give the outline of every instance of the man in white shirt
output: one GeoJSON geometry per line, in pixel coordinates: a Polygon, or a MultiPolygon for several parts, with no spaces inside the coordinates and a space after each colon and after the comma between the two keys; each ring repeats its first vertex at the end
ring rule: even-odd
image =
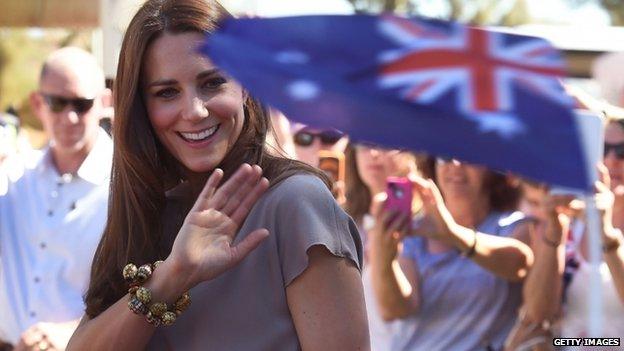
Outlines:
{"type": "Polygon", "coordinates": [[[6,160],[0,167],[0,341],[14,345],[16,350],[41,350],[64,349],[84,310],[83,296],[88,285],[91,263],[106,222],[109,182],[112,159],[112,141],[98,124],[105,107],[110,105],[111,93],[105,88],[103,72],[92,55],[78,48],[63,48],[52,53],[45,62],[41,73],[38,91],[32,93],[30,99],[33,110],[41,121],[50,139],[49,146],[44,150],[6,160]]]}

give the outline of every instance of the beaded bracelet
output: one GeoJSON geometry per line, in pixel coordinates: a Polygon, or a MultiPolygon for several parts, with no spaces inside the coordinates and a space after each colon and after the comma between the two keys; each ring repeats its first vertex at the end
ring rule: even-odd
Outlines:
{"type": "Polygon", "coordinates": [[[129,297],[128,306],[131,311],[136,314],[145,316],[147,322],[157,327],[162,325],[169,326],[173,324],[179,315],[181,315],[190,305],[191,301],[189,293],[186,292],[178,298],[171,308],[164,302],[152,302],[152,295],[149,289],[141,285],[147,281],[156,268],[163,261],[158,261],[151,265],[148,264],[137,267],[131,263],[125,266],[122,272],[124,279],[129,285],[129,297]]]}

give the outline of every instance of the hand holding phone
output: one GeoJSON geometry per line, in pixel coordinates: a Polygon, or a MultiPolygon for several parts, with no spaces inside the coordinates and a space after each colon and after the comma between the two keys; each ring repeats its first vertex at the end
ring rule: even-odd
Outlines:
{"type": "Polygon", "coordinates": [[[411,217],[412,211],[412,207],[413,193],[411,181],[405,177],[389,177],[386,181],[386,190],[387,198],[385,204],[385,210],[396,210],[411,217]]]}

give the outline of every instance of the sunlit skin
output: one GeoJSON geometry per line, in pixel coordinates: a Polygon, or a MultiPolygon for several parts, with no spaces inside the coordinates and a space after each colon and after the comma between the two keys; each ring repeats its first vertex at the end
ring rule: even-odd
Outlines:
{"type": "MultiPolygon", "coordinates": [[[[336,143],[332,145],[326,145],[321,142],[320,138],[315,137],[311,145],[304,146],[295,144],[295,151],[297,159],[310,165],[314,167],[318,167],[319,163],[319,153],[321,150],[338,152],[343,154],[348,143],[348,137],[345,136],[336,143]]],[[[318,132],[317,130],[307,129],[314,132],[318,132]]]]}
{"type": "Polygon", "coordinates": [[[541,221],[546,221],[546,215],[544,207],[544,201],[547,194],[547,190],[542,187],[538,187],[531,185],[525,182],[522,186],[523,195],[520,204],[520,210],[526,215],[531,218],[534,218],[541,221]]]}
{"type": "Polygon", "coordinates": [[[386,183],[386,178],[392,176],[407,176],[411,170],[407,161],[411,160],[407,154],[402,153],[397,150],[389,150],[362,145],[356,146],[356,162],[358,173],[366,186],[370,189],[372,194],[376,194],[385,191],[386,183]]]}
{"type": "Polygon", "coordinates": [[[89,153],[96,141],[99,128],[99,121],[103,111],[104,101],[110,98],[110,92],[104,89],[103,76],[96,73],[95,64],[85,59],[81,53],[72,52],[68,49],[53,57],[47,62],[48,67],[39,82],[39,90],[31,95],[31,105],[35,113],[41,121],[46,132],[50,139],[51,148],[57,170],[61,173],[74,173],[89,153]],[[43,95],[53,95],[68,98],[95,98],[92,109],[80,114],[70,105],[66,106],[62,112],[53,112],[45,100],[43,95]]]}
{"type": "MultiPolygon", "coordinates": [[[[614,151],[610,151],[604,158],[604,164],[608,169],[611,182],[611,189],[616,196],[624,196],[624,161],[617,158],[614,151]]],[[[624,129],[616,122],[610,122],[605,129],[605,143],[614,144],[624,143],[624,129]]]]}
{"type": "Polygon", "coordinates": [[[441,161],[437,161],[436,166],[436,179],[441,192],[444,197],[447,204],[459,201],[464,201],[468,199],[474,199],[483,198],[486,194],[484,187],[486,172],[485,168],[460,162],[456,160],[451,160],[447,162],[441,161]]]}
{"type": "Polygon", "coordinates": [[[176,159],[190,171],[199,173],[211,171],[223,160],[240,135],[244,121],[243,103],[246,96],[241,86],[216,68],[210,60],[197,53],[197,48],[204,38],[200,33],[187,32],[180,34],[165,34],[154,41],[146,51],[143,76],[144,85],[143,92],[149,118],[159,140],[176,159]],[[209,137],[196,141],[183,137],[183,133],[199,133],[208,131],[217,126],[216,132],[209,137]]]}

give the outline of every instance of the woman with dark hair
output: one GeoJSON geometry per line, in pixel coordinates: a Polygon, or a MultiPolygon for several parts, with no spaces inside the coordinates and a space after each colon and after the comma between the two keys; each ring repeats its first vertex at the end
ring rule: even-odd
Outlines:
{"type": "Polygon", "coordinates": [[[383,210],[377,215],[375,227],[370,231],[369,259],[375,293],[382,317],[387,320],[402,320],[401,329],[392,340],[392,350],[459,350],[500,349],[514,322],[521,298],[521,280],[525,277],[533,259],[531,249],[522,242],[528,241],[528,227],[522,223],[522,215],[515,211],[519,195],[515,185],[504,176],[479,167],[454,160],[428,158],[419,164],[419,171],[430,180],[414,178],[414,186],[422,201],[424,215],[415,220],[392,211],[383,210]]]}
{"type": "Polygon", "coordinates": [[[68,350],[205,350],[321,350],[368,350],[366,318],[359,270],[361,266],[361,243],[355,225],[333,200],[325,176],[306,165],[266,153],[265,139],[270,126],[268,117],[257,102],[235,82],[196,52],[207,33],[213,32],[221,19],[231,16],[214,0],[147,0],[128,26],[121,49],[115,92],[116,117],[113,134],[115,143],[108,222],[93,263],[89,289],[86,295],[86,314],[68,346],[68,350]]]}
{"type": "MultiPolygon", "coordinates": [[[[391,177],[406,177],[412,174],[417,174],[416,157],[411,153],[398,150],[385,149],[367,144],[350,144],[346,150],[346,201],[344,207],[357,223],[365,248],[365,256],[362,276],[372,350],[377,351],[392,351],[390,342],[394,333],[398,327],[395,323],[385,323],[380,316],[379,309],[375,300],[371,279],[370,268],[368,261],[367,249],[369,242],[367,233],[374,226],[374,214],[377,202],[373,199],[384,194],[386,189],[386,178],[391,177]]],[[[412,207],[412,211],[417,212],[420,208],[419,198],[415,195],[412,207]]]]}

